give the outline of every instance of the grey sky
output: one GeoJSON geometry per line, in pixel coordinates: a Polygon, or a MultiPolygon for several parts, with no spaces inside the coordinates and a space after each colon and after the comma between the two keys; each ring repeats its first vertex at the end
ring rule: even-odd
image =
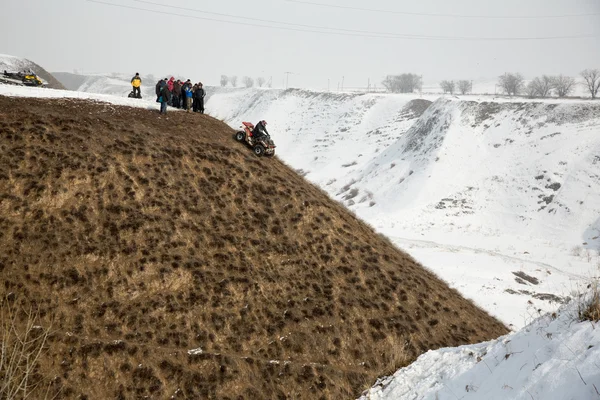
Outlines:
{"type": "Polygon", "coordinates": [[[52,71],[117,72],[165,75],[173,74],[217,85],[221,74],[273,78],[273,87],[282,87],[285,71],[292,71],[288,81],[292,87],[326,88],[328,78],[333,89],[345,76],[345,87],[366,86],[368,79],[378,84],[387,73],[415,72],[423,75],[424,80],[493,78],[506,71],[521,72],[527,77],[543,74],[576,74],[586,68],[600,68],[600,0],[505,0],[501,1],[463,0],[456,1],[440,0],[409,1],[397,0],[305,0],[311,2],[352,7],[409,12],[462,15],[517,16],[595,14],[590,16],[563,18],[454,18],[434,16],[414,16],[325,7],[280,0],[229,0],[211,1],[189,0],[148,0],[168,7],[161,7],[133,0],[98,0],[118,5],[228,21],[272,25],[255,19],[280,21],[284,23],[331,27],[341,29],[414,35],[466,37],[532,37],[594,35],[588,38],[520,41],[411,40],[290,31],[168,15],[105,5],[82,0],[0,0],[2,15],[0,27],[0,53],[26,57],[52,71]],[[173,8],[187,8],[246,17],[238,19],[173,8]]]}

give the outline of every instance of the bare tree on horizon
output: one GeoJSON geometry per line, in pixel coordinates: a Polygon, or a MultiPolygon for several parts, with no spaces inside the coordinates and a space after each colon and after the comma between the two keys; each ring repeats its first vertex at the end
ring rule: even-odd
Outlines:
{"type": "Polygon", "coordinates": [[[544,75],[541,77],[536,77],[529,83],[528,88],[531,87],[534,91],[534,96],[539,96],[544,98],[550,96],[553,85],[553,78],[550,76],[544,75]]]}
{"type": "Polygon", "coordinates": [[[404,73],[400,75],[389,75],[382,81],[382,85],[386,88],[387,91],[394,93],[411,93],[416,90],[420,90],[422,86],[422,80],[421,76],[413,73],[404,73]]]}
{"type": "Polygon", "coordinates": [[[229,80],[228,76],[224,75],[221,75],[220,82],[221,86],[224,87],[228,85],[229,80]]]}
{"type": "Polygon", "coordinates": [[[595,99],[600,89],[600,70],[596,69],[586,69],[580,73],[580,74],[584,80],[584,84],[590,92],[592,99],[595,99]]]}
{"type": "Polygon", "coordinates": [[[559,98],[565,97],[571,93],[576,83],[575,79],[571,77],[560,75],[552,78],[553,87],[556,91],[559,98]]]}
{"type": "Polygon", "coordinates": [[[454,94],[455,86],[456,86],[454,81],[453,81],[444,80],[440,82],[440,86],[442,90],[446,93],[454,94]]]}
{"type": "Polygon", "coordinates": [[[254,81],[251,77],[245,76],[244,76],[242,80],[242,82],[246,88],[249,88],[254,86],[254,81]]]}
{"type": "Polygon", "coordinates": [[[467,80],[459,80],[457,83],[458,91],[463,95],[471,91],[471,81],[467,80]]]}
{"type": "Polygon", "coordinates": [[[533,98],[537,96],[538,95],[538,91],[536,85],[535,80],[531,80],[525,87],[525,93],[529,98],[533,98]]]}
{"type": "Polygon", "coordinates": [[[505,73],[504,75],[500,76],[498,84],[504,92],[510,96],[516,95],[523,90],[524,81],[523,76],[519,73],[505,73]]]}

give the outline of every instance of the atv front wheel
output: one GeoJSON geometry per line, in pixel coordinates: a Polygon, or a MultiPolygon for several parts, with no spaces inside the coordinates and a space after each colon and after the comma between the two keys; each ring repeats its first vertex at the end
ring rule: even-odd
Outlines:
{"type": "Polygon", "coordinates": [[[256,145],[254,148],[254,152],[257,156],[261,156],[264,155],[265,151],[265,148],[261,145],[256,145]]]}
{"type": "Polygon", "coordinates": [[[239,131],[241,132],[237,132],[235,137],[237,141],[241,141],[240,142],[244,141],[245,134],[244,133],[244,132],[239,131]]]}

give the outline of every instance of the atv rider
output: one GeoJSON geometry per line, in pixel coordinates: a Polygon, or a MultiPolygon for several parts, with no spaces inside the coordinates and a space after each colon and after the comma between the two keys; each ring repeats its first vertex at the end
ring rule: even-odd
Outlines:
{"type": "Polygon", "coordinates": [[[141,89],[140,89],[142,81],[139,75],[140,74],[136,72],[135,76],[131,79],[131,83],[133,88],[133,97],[136,98],[141,98],[141,89]]]}
{"type": "Polygon", "coordinates": [[[267,130],[266,128],[267,122],[264,120],[260,120],[255,126],[252,132],[253,138],[257,139],[265,135],[269,135],[267,130]]]}

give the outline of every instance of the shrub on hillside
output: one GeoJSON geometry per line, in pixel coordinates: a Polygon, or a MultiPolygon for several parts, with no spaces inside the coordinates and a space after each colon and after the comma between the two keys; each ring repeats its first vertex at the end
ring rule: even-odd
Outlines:
{"type": "Polygon", "coordinates": [[[596,281],[590,285],[591,289],[591,295],[580,303],[578,313],[580,321],[592,321],[596,322],[600,321],[600,283],[596,281]]]}

